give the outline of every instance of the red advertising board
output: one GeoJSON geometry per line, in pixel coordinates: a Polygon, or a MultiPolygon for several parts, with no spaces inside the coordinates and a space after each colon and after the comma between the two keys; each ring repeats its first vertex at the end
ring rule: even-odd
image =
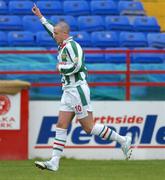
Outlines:
{"type": "MultiPolygon", "coordinates": [[[[20,160],[27,159],[28,157],[28,120],[29,110],[28,106],[29,102],[29,97],[28,90],[24,89],[16,95],[20,94],[19,97],[19,102],[15,103],[13,99],[15,95],[11,97],[7,95],[0,95],[0,159],[3,160],[20,160]],[[10,113],[10,111],[14,111],[15,114],[15,110],[17,111],[19,108],[19,113],[18,117],[17,115],[10,113]],[[11,109],[13,108],[14,110],[11,109]]],[[[18,100],[16,97],[15,100],[16,98],[18,102],[18,100]]]]}

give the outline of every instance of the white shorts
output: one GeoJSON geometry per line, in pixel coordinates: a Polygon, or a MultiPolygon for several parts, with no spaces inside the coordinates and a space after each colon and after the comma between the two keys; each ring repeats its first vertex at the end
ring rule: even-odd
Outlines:
{"type": "Polygon", "coordinates": [[[65,111],[74,112],[78,119],[81,119],[87,116],[88,116],[88,111],[92,112],[93,111],[91,106],[90,97],[90,92],[89,88],[87,84],[84,84],[73,88],[69,88],[64,90],[61,100],[60,111],[65,111]]]}

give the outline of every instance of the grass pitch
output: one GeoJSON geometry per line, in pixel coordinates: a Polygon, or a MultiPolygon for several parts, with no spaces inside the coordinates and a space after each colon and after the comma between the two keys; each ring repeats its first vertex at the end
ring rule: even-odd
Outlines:
{"type": "Polygon", "coordinates": [[[95,161],[97,160],[82,160],[66,159],[62,159],[59,171],[55,172],[44,170],[37,169],[34,165],[34,160],[20,161],[0,161],[0,180],[165,180],[165,161],[157,160],[150,161],[152,160],[139,161],[131,160],[133,161],[105,160],[106,161],[101,160],[95,161]]]}

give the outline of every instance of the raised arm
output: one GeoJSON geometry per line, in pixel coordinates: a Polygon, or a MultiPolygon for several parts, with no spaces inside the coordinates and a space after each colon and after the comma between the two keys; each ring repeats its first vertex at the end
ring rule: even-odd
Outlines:
{"type": "Polygon", "coordinates": [[[53,37],[53,31],[54,27],[52,23],[47,20],[42,14],[40,10],[36,5],[35,2],[33,8],[32,6],[32,11],[34,14],[35,15],[39,18],[44,27],[51,36],[53,37]]]}

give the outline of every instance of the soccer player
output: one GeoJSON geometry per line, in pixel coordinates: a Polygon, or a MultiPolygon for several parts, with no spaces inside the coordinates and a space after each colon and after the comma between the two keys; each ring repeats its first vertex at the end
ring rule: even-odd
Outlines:
{"type": "Polygon", "coordinates": [[[92,109],[90,99],[90,91],[86,80],[87,70],[84,63],[84,54],[82,49],[80,45],[69,35],[70,29],[69,25],[65,22],[59,22],[54,26],[43,16],[38,7],[34,4],[32,11],[36,16],[38,16],[41,22],[50,35],[54,38],[58,45],[58,61],[57,68],[62,76],[62,83],[63,95],[62,95],[58,121],[56,125],[56,132],[53,149],[52,158],[48,161],[35,161],[35,166],[41,169],[46,169],[56,171],[59,169],[59,164],[62,153],[66,142],[67,136],[67,129],[73,118],[76,116],[85,132],[90,134],[95,135],[107,140],[112,140],[116,141],[121,144],[121,147],[126,159],[129,159],[132,150],[130,149],[132,138],[129,136],[122,136],[103,124],[94,123],[92,109]]]}

